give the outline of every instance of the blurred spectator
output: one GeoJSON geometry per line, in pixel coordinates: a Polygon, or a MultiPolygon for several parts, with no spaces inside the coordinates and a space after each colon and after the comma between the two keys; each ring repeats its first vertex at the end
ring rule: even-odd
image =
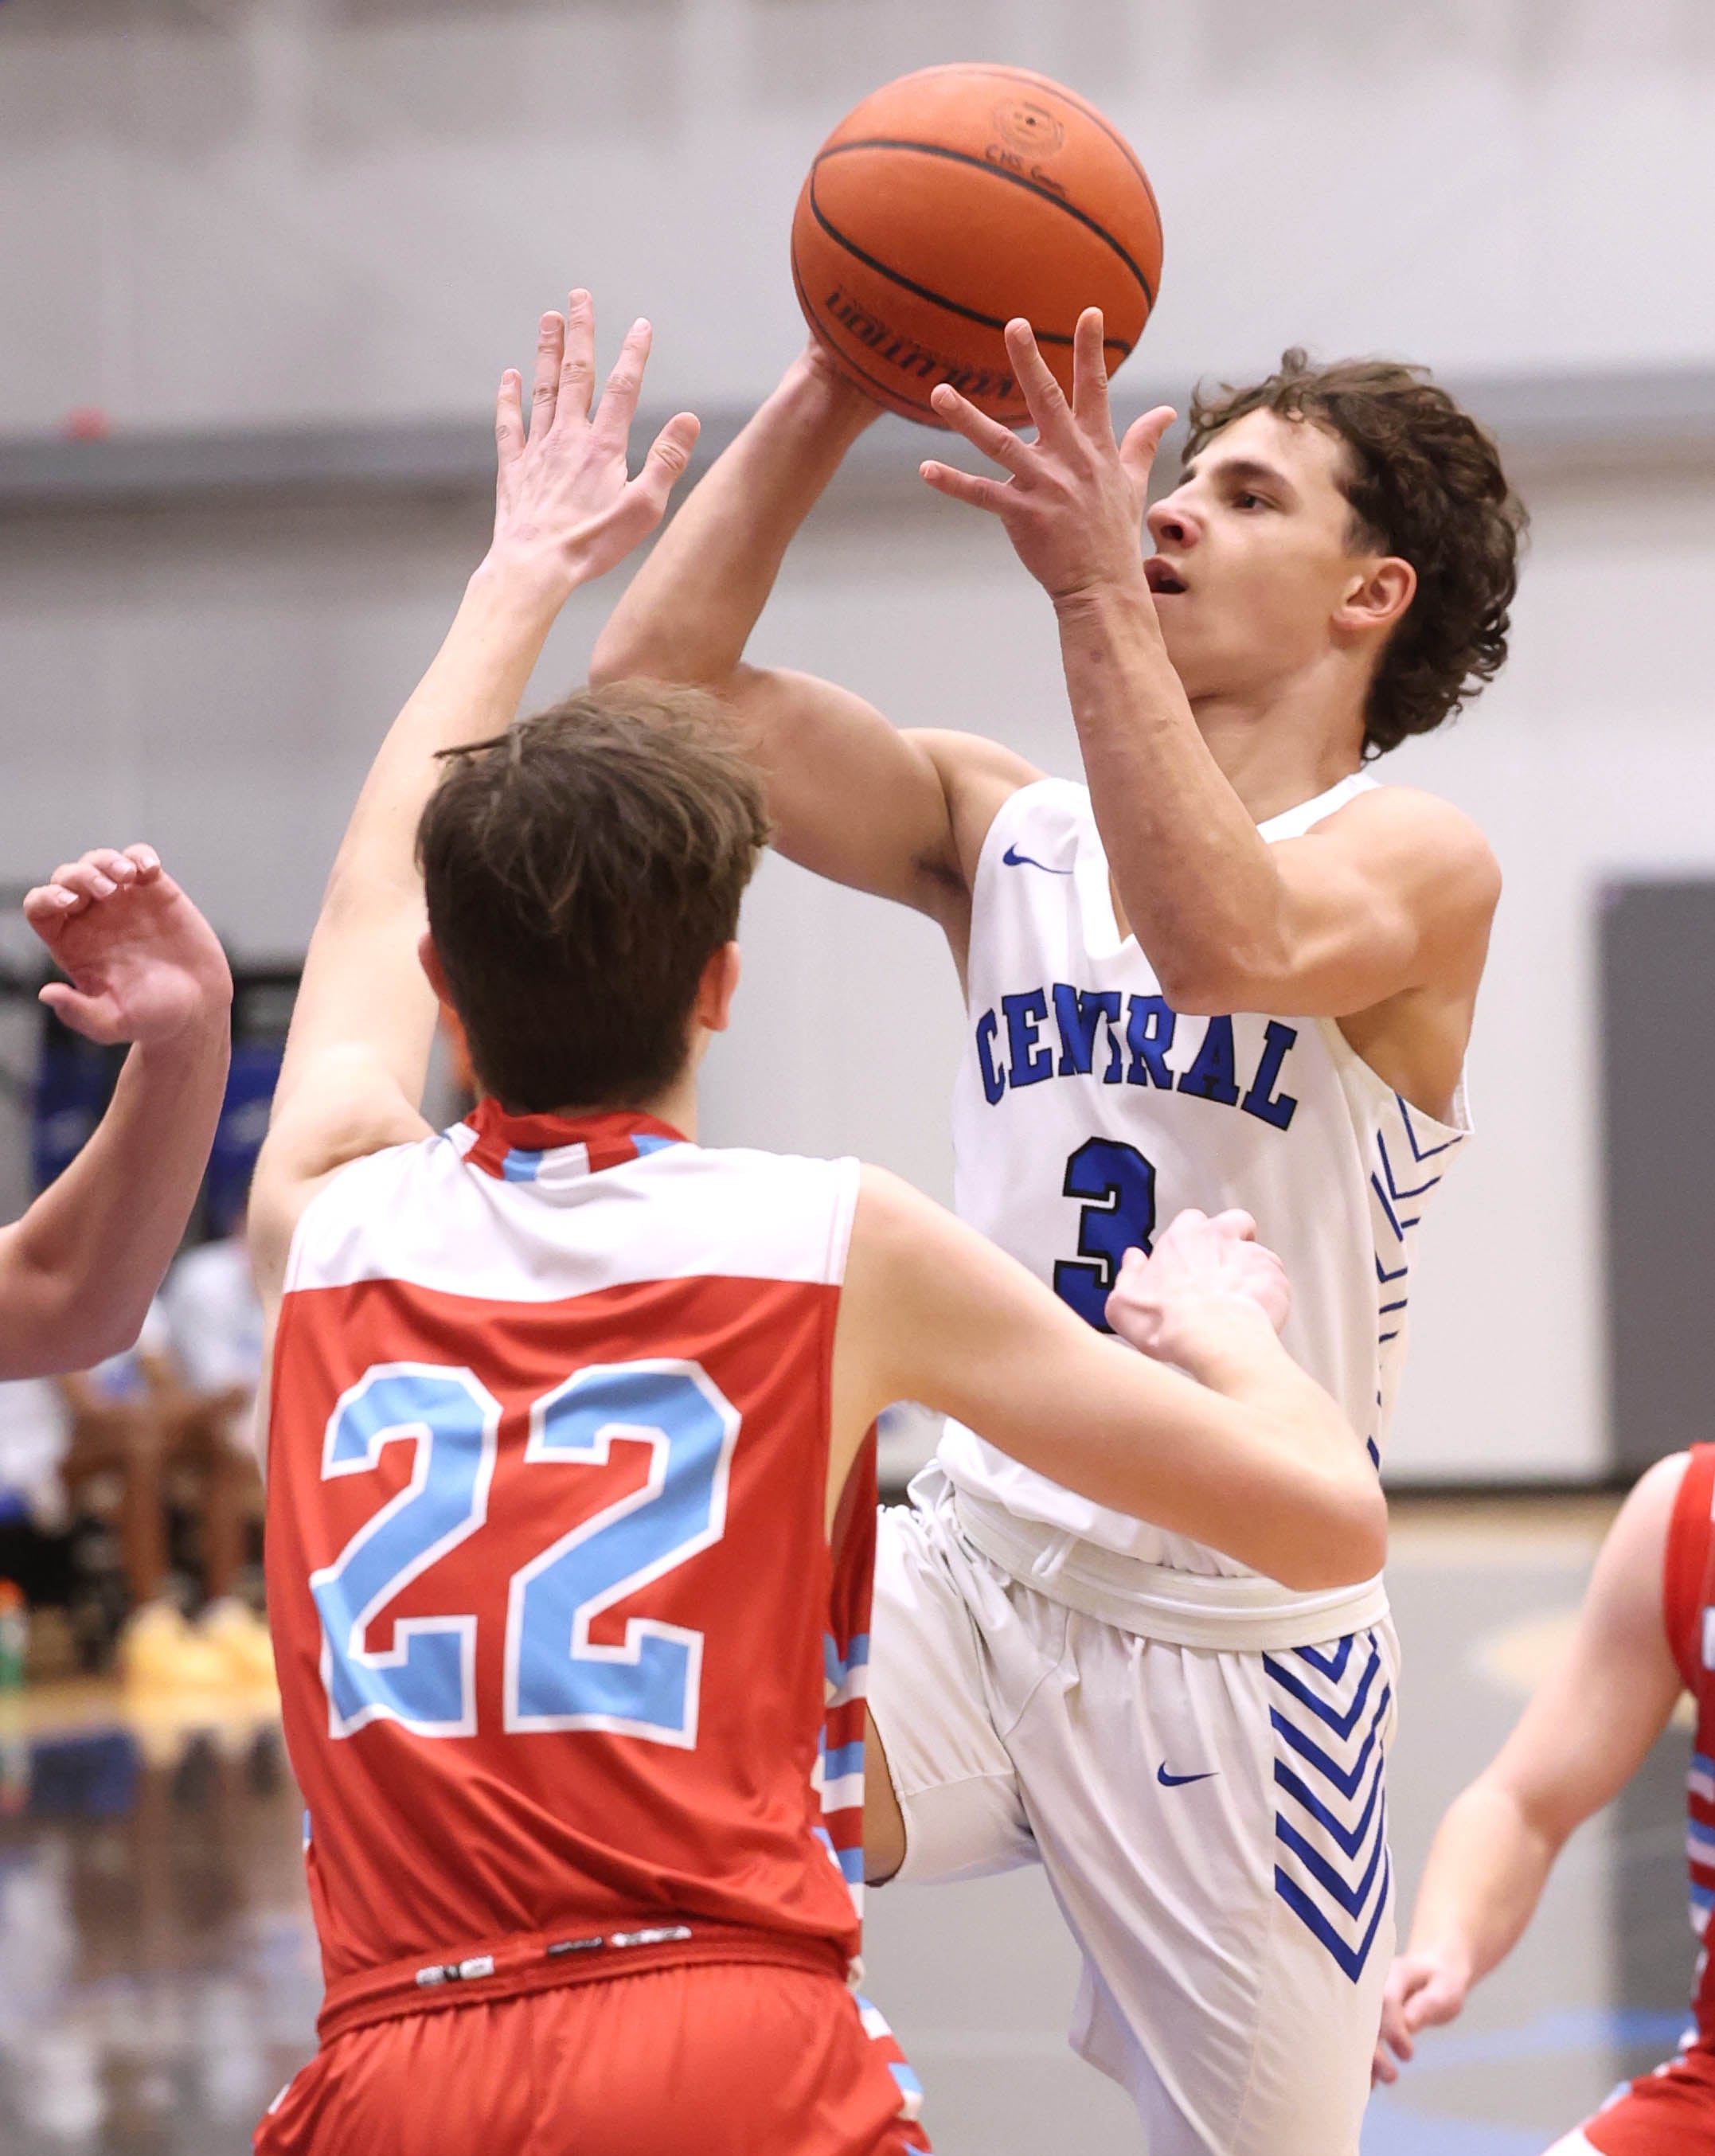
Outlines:
{"type": "Polygon", "coordinates": [[[233,1424],[245,1416],[254,1388],[240,1381],[205,1392],[188,1385],[173,1356],[172,1327],[162,1301],[151,1306],[136,1348],[59,1383],[74,1418],[61,1476],[72,1493],[97,1476],[116,1476],[120,1484],[119,1532],[131,1609],[120,1634],[118,1656],[127,1681],[141,1685],[201,1686],[272,1681],[272,1659],[266,1627],[234,1592],[244,1558],[246,1525],[259,1486],[249,1447],[232,1441],[233,1424]],[[207,1604],[193,1626],[168,1593],[167,1505],[193,1482],[207,1604]]]}

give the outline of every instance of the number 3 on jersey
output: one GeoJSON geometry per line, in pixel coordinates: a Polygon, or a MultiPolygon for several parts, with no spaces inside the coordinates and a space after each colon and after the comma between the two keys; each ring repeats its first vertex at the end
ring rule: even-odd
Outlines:
{"type": "Polygon", "coordinates": [[[1093,1137],[1077,1147],[1067,1160],[1062,1194],[1086,1201],[1081,1212],[1077,1246],[1081,1259],[1056,1260],[1054,1269],[1053,1289],[1077,1314],[1099,1330],[1111,1332],[1105,1317],[1106,1301],[1117,1281],[1125,1251],[1136,1246],[1148,1253],[1156,1216],[1155,1168],[1135,1147],[1117,1141],[1093,1137]]]}
{"type": "MultiPolygon", "coordinates": [[[[664,1360],[586,1368],[532,1405],[523,1466],[554,1469],[606,1462],[615,1439],[640,1441],[650,1449],[645,1484],[588,1518],[513,1575],[508,1587],[503,1726],[510,1732],[603,1728],[686,1748],[696,1745],[702,1642],[701,1632],[638,1616],[628,1619],[620,1643],[600,1645],[588,1637],[593,1618],[719,1540],[725,1529],[727,1476],[740,1417],[702,1369],[693,1363],[664,1360]]],[[[418,1363],[378,1364],[343,1396],[327,1425],[322,1479],[373,1471],[389,1442],[408,1441],[417,1448],[409,1483],[350,1538],[337,1558],[311,1578],[323,1632],[322,1666],[334,1737],[348,1737],[372,1720],[389,1718],[430,1738],[475,1734],[475,1613],[397,1620],[390,1647],[367,1648],[364,1639],[390,1601],[485,1522],[502,1409],[470,1371],[418,1363]]]]}

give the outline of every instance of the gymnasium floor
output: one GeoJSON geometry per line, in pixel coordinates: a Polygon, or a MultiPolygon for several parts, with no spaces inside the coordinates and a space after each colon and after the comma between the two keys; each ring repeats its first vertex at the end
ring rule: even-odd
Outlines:
{"type": "MultiPolygon", "coordinates": [[[[318,1989],[299,1866],[300,1810],[265,1703],[238,1704],[217,1727],[165,1711],[128,1722],[109,1690],[64,1686],[0,1701],[0,2156],[228,2156],[245,2148],[253,2120],[308,2051],[318,1989]]],[[[1621,2077],[1658,2060],[1678,2036],[1692,1957],[1682,1877],[1684,1733],[1672,1734],[1626,1799],[1574,1843],[1527,1944],[1453,2030],[1425,2044],[1417,2068],[1370,2112],[1363,2156],[1534,2156],[1621,2077]]],[[[1139,2148],[1129,2109],[1115,2090],[1069,2056],[1061,2035],[1076,1971],[1040,1876],[1021,1874],[958,1889],[896,1891],[872,1897],[867,1988],[891,2018],[929,2091],[928,2120],[942,2156],[1106,2156],[1139,2148]]],[[[1392,1784],[1394,1840],[1409,1892],[1441,1807],[1498,1742],[1575,1603],[1610,1507],[1569,1502],[1396,1505],[1392,1589],[1406,1658],[1406,1713],[1392,1784]]]]}

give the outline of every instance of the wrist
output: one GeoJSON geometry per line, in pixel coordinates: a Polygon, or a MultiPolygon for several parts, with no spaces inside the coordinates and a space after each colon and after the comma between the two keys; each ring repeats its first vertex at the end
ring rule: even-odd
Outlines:
{"type": "Polygon", "coordinates": [[[178,1082],[217,1065],[223,1072],[230,1054],[232,988],[229,975],[223,983],[207,983],[183,1019],[169,1030],[137,1039],[132,1043],[131,1052],[146,1071],[178,1082]]]}
{"type": "Polygon", "coordinates": [[[1151,628],[1158,629],[1153,602],[1140,557],[1137,560],[1088,572],[1068,581],[1063,587],[1050,588],[1050,596],[1061,625],[1082,622],[1096,623],[1117,616],[1147,617],[1151,628]]]}
{"type": "Polygon", "coordinates": [[[816,425],[818,432],[848,447],[882,416],[882,407],[853,382],[822,346],[813,339],[789,367],[777,393],[816,425]]]}
{"type": "Polygon", "coordinates": [[[1261,1306],[1245,1296],[1205,1296],[1178,1315],[1165,1332],[1158,1352],[1202,1383],[1219,1391],[1237,1387],[1282,1353],[1271,1321],[1261,1306]]]}
{"type": "Polygon", "coordinates": [[[466,603],[521,623],[553,619],[581,581],[575,564],[562,550],[516,538],[497,536],[466,583],[466,603]]]}

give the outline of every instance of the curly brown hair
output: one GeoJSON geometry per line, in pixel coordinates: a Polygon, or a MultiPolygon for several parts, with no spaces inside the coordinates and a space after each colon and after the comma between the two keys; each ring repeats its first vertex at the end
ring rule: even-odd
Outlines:
{"type": "Polygon", "coordinates": [[[1494,440],[1423,368],[1392,362],[1356,360],[1313,367],[1303,348],[1285,352],[1278,371],[1252,388],[1194,393],[1190,407],[1188,458],[1236,420],[1260,409],[1316,424],[1346,444],[1348,468],[1342,484],[1353,512],[1352,544],[1402,557],[1417,572],[1416,596],[1384,648],[1365,707],[1364,757],[1373,758],[1441,725],[1496,675],[1504,662],[1528,513],[1507,482],[1494,440]]]}

